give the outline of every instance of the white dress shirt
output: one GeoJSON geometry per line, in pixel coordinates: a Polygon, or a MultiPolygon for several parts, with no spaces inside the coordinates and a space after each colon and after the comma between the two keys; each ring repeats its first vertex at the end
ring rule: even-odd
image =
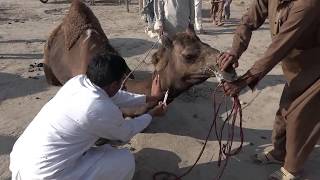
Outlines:
{"type": "Polygon", "coordinates": [[[18,172],[22,179],[63,179],[68,176],[70,179],[70,174],[74,174],[74,179],[81,176],[84,172],[92,166],[99,157],[95,156],[95,159],[89,160],[76,172],[65,172],[69,169],[76,165],[86,151],[93,146],[96,140],[101,137],[111,140],[115,140],[128,141],[135,135],[140,132],[150,124],[152,118],[149,114],[145,114],[130,120],[124,120],[119,107],[126,107],[144,105],[146,101],[146,96],[131,93],[124,91],[120,91],[111,99],[105,91],[90,82],[86,75],[78,75],[68,81],[45,106],[41,110],[19,138],[16,142],[10,155],[10,170],[13,172],[18,172]]]}

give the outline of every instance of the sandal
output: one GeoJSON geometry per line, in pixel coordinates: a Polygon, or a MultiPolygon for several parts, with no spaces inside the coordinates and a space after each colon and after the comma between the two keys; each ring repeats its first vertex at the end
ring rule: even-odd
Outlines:
{"type": "Polygon", "coordinates": [[[296,176],[287,171],[285,168],[281,167],[281,168],[273,173],[269,176],[268,180],[296,180],[300,179],[300,176],[297,176],[296,174],[296,176]]]}
{"type": "Polygon", "coordinates": [[[265,151],[264,151],[260,153],[255,154],[252,158],[255,163],[260,164],[283,164],[283,161],[280,161],[274,158],[271,154],[272,149],[271,150],[265,151]]]}

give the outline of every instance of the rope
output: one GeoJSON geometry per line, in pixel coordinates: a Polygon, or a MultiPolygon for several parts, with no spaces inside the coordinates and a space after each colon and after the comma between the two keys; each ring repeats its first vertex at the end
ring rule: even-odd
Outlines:
{"type": "MultiPolygon", "coordinates": [[[[239,98],[238,96],[234,96],[233,98],[232,96],[233,102],[232,108],[230,114],[228,114],[221,127],[218,131],[217,125],[216,118],[214,119],[215,123],[215,131],[216,137],[219,143],[219,150],[218,165],[219,169],[218,174],[215,179],[217,180],[221,179],[221,178],[228,163],[230,158],[231,157],[240,153],[243,145],[244,137],[242,125],[242,110],[239,98]],[[236,121],[238,116],[239,116],[240,138],[240,143],[239,147],[232,151],[232,147],[234,139],[234,135],[236,121]],[[227,141],[223,144],[222,142],[223,132],[226,125],[227,124],[229,124],[227,141]],[[223,156],[225,158],[225,162],[226,163],[222,164],[222,160],[223,156]],[[220,132],[219,134],[217,133],[220,132]]],[[[217,104],[216,106],[215,93],[214,96],[214,109],[216,109],[217,104]]],[[[221,103],[219,103],[220,107],[221,103]]]]}
{"type": "Polygon", "coordinates": [[[148,57],[152,50],[153,50],[160,40],[160,39],[159,37],[157,41],[153,43],[152,47],[149,49],[144,57],[145,58],[140,58],[138,62],[139,62],[137,66],[132,70],[131,71],[125,78],[124,81],[123,81],[120,89],[122,89],[123,88],[125,83],[129,78],[143,63],[147,64],[145,60],[146,60],[147,56],[148,57]]]}
{"type": "MultiPolygon", "coordinates": [[[[216,96],[218,88],[223,87],[221,82],[213,92],[213,109],[214,113],[212,122],[208,133],[205,139],[205,142],[195,162],[187,171],[180,175],[177,175],[173,173],[165,171],[161,171],[157,172],[153,175],[153,180],[157,180],[157,177],[164,175],[168,178],[174,178],[174,180],[182,180],[182,178],[189,174],[197,164],[203,154],[209,138],[213,129],[215,130],[215,134],[219,144],[219,151],[218,164],[219,170],[217,176],[214,178],[217,180],[221,179],[222,176],[230,158],[231,157],[237,154],[241,151],[244,139],[243,131],[242,126],[242,111],[240,101],[237,95],[233,97],[232,96],[233,102],[232,108],[230,113],[227,112],[227,103],[226,108],[227,116],[219,131],[217,126],[217,122],[219,111],[223,103],[224,102],[217,103],[216,96]],[[234,138],[234,133],[236,121],[239,115],[240,135],[241,142],[239,147],[234,150],[236,151],[231,152],[234,138]],[[223,132],[226,124],[230,125],[228,129],[228,138],[226,143],[222,143],[223,132]],[[222,166],[222,158],[225,157],[225,162],[222,166]],[[229,123],[231,119],[231,124],[229,123]]],[[[224,98],[225,102],[227,102],[227,98],[225,95],[224,98]]]]}

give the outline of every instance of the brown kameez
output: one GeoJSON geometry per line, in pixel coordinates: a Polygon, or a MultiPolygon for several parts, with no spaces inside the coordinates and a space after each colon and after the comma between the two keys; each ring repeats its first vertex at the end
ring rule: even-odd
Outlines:
{"type": "Polygon", "coordinates": [[[285,160],[284,168],[292,173],[300,171],[309,154],[311,153],[320,136],[320,51],[320,0],[255,0],[248,11],[242,18],[240,26],[236,30],[231,51],[236,57],[240,57],[247,48],[251,38],[252,32],[260,27],[268,17],[272,38],[272,42],[266,51],[263,57],[258,60],[247,72],[242,78],[248,83],[249,87],[254,88],[259,81],[277,64],[281,62],[284,77],[287,81],[284,88],[279,105],[279,109],[276,114],[272,138],[274,147],[274,152],[285,160]]]}

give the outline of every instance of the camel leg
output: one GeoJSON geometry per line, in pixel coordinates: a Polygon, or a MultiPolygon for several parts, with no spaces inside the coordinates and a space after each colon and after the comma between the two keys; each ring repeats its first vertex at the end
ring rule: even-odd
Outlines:
{"type": "Polygon", "coordinates": [[[44,63],[44,70],[46,79],[48,84],[55,86],[62,86],[62,85],[53,73],[50,67],[48,67],[50,66],[44,63]]]}

